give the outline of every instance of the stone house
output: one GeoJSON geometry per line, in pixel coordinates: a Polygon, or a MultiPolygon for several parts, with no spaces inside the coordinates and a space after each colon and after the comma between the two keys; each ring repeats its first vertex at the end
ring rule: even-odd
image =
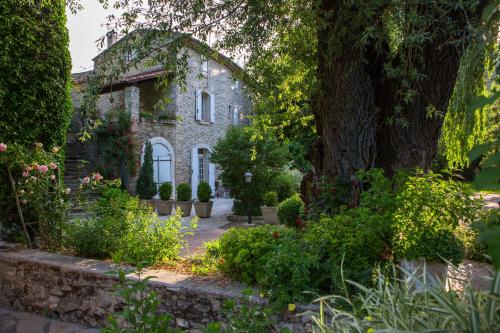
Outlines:
{"type": "MultiPolygon", "coordinates": [[[[113,108],[123,108],[131,116],[131,130],[137,149],[137,163],[143,159],[144,147],[148,139],[153,146],[154,178],[158,186],[166,182],[172,183],[174,189],[180,183],[189,183],[192,188],[192,198],[196,198],[197,185],[202,180],[209,182],[215,196],[223,196],[224,192],[217,179],[218,169],[208,158],[212,148],[230,126],[241,126],[247,122],[245,115],[249,112],[250,104],[245,94],[244,85],[240,79],[243,73],[242,69],[232,60],[213,50],[206,56],[207,45],[192,38],[187,38],[182,50],[187,54],[187,72],[184,88],[173,80],[169,80],[168,88],[159,88],[157,83],[159,79],[168,74],[161,66],[142,65],[127,71],[118,82],[102,88],[96,104],[100,118],[105,116],[113,108]],[[158,110],[158,102],[166,99],[169,103],[158,110]]],[[[107,34],[108,48],[94,59],[94,71],[73,74],[74,88],[72,94],[75,111],[82,105],[82,92],[90,76],[102,66],[101,56],[121,42],[116,40],[116,34],[112,33],[107,34]]],[[[137,175],[131,175],[126,187],[134,194],[137,175]]]]}

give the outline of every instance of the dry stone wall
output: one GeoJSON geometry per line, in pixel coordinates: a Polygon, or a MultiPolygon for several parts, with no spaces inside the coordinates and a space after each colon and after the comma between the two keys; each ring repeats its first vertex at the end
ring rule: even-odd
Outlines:
{"type": "MultiPolygon", "coordinates": [[[[20,249],[16,250],[0,250],[0,307],[43,314],[65,321],[97,327],[105,326],[107,315],[119,310],[124,306],[121,300],[114,292],[113,286],[118,282],[116,278],[105,273],[116,270],[116,266],[100,261],[53,254],[32,250],[20,249]]],[[[221,308],[226,299],[238,299],[241,295],[242,286],[230,284],[222,286],[217,283],[198,279],[185,275],[163,271],[151,272],[158,277],[152,280],[151,285],[163,302],[160,312],[172,314],[176,326],[193,332],[200,332],[200,328],[211,322],[224,320],[221,308]]],[[[307,317],[300,317],[286,313],[274,317],[279,323],[276,327],[287,327],[294,332],[310,332],[311,326],[307,317]]],[[[256,298],[254,302],[263,302],[263,299],[256,298]]]]}

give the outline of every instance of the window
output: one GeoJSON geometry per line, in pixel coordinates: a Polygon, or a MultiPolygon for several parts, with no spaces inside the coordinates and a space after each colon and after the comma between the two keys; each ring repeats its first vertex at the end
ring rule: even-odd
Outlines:
{"type": "Polygon", "coordinates": [[[215,123],[215,106],[214,95],[211,94],[205,91],[197,90],[196,93],[196,112],[195,119],[199,121],[210,122],[215,123]]]}
{"type": "Polygon", "coordinates": [[[209,176],[208,153],[207,149],[200,148],[199,150],[198,148],[198,180],[201,181],[208,181],[209,176]]]}
{"type": "Polygon", "coordinates": [[[239,125],[240,116],[238,108],[238,106],[235,106],[233,110],[233,125],[239,125]]]}
{"type": "Polygon", "coordinates": [[[231,87],[232,90],[236,90],[239,89],[239,80],[234,80],[231,87]]]}
{"type": "Polygon", "coordinates": [[[153,163],[154,181],[159,189],[160,184],[167,183],[172,183],[171,174],[171,166],[172,160],[171,153],[168,148],[168,147],[160,143],[156,143],[152,146],[153,150],[153,163]]]}
{"type": "Polygon", "coordinates": [[[201,120],[208,122],[210,121],[210,112],[211,100],[210,102],[211,97],[207,92],[203,92],[202,95],[202,116],[201,120]]]}
{"type": "Polygon", "coordinates": [[[201,59],[200,68],[200,72],[202,76],[207,77],[208,77],[208,58],[207,58],[204,56],[202,56],[201,59]]]}

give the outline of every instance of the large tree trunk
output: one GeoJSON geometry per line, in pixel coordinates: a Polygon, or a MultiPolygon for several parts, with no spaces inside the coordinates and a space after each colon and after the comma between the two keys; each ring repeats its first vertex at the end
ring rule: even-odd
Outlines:
{"type": "MultiPolygon", "coordinates": [[[[318,67],[319,93],[314,97],[313,110],[316,120],[318,137],[313,154],[316,175],[349,181],[357,170],[378,167],[383,168],[390,177],[397,168],[416,168],[429,169],[436,154],[442,124],[454,87],[464,44],[458,47],[450,42],[463,36],[467,23],[462,10],[453,11],[446,18],[436,17],[432,27],[434,35],[426,44],[420,45],[422,60],[411,65],[424,77],[411,83],[416,94],[409,103],[401,102],[402,79],[388,79],[384,72],[384,64],[398,65],[403,62],[402,57],[390,57],[388,50],[373,49],[369,44],[360,46],[359,41],[366,27],[361,23],[348,22],[360,10],[351,3],[346,4],[341,1],[322,0],[318,27],[318,67]],[[454,31],[443,27],[451,23],[446,20],[452,20],[458,29],[454,31]],[[433,114],[428,110],[438,110],[433,114]]],[[[420,6],[423,13],[434,15],[432,4],[420,6]]],[[[379,7],[380,16],[384,9],[379,7]]]]}
{"type": "MultiPolygon", "coordinates": [[[[318,139],[316,143],[313,155],[316,174],[330,178],[337,177],[348,182],[356,170],[372,167],[375,159],[376,144],[377,112],[375,107],[374,90],[371,74],[361,60],[363,55],[359,49],[355,47],[355,40],[346,38],[341,40],[336,46],[341,48],[342,52],[332,51],[332,38],[346,23],[342,17],[336,14],[342,14],[339,2],[335,0],[322,1],[321,11],[328,14],[318,19],[318,26],[323,27],[318,32],[318,73],[319,89],[314,99],[313,106],[317,127],[318,139]]],[[[350,35],[357,39],[356,32],[350,35]]],[[[360,33],[363,27],[359,27],[360,33]]]]}

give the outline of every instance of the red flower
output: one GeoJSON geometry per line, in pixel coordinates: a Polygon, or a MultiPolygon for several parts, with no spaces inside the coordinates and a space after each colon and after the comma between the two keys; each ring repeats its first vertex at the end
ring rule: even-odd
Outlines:
{"type": "Polygon", "coordinates": [[[279,231],[275,231],[272,233],[272,237],[275,239],[278,239],[280,236],[278,232],[279,231]]]}

